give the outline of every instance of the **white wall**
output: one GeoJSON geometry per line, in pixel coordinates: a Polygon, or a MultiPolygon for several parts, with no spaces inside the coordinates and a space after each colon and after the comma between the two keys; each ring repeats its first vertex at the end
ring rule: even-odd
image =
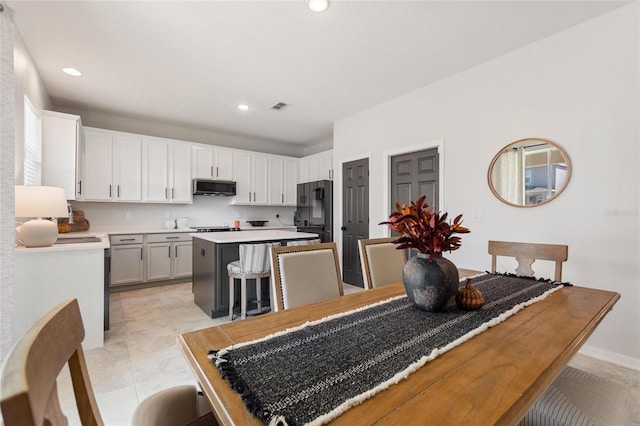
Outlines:
{"type": "MultiPolygon", "coordinates": [[[[472,232],[463,236],[462,248],[448,256],[461,267],[485,270],[491,266],[486,244],[489,239],[569,244],[569,259],[564,268],[563,278],[578,285],[618,291],[623,296],[584,347],[586,353],[640,369],[639,202],[639,21],[638,2],[618,10],[338,122],[334,125],[334,168],[340,174],[342,160],[370,156],[370,236],[374,237],[386,235],[384,227],[376,225],[389,214],[388,193],[383,193],[384,152],[444,140],[443,185],[445,200],[440,207],[454,215],[462,212],[472,232]],[[572,162],[573,172],[567,188],[557,199],[546,205],[528,209],[510,207],[498,201],[489,190],[486,176],[489,163],[498,150],[512,141],[527,137],[542,137],[555,141],[566,150],[572,162]],[[484,210],[484,221],[471,222],[473,210],[484,210]]],[[[337,183],[335,234],[340,237],[342,203],[337,183]]],[[[539,273],[548,273],[546,268],[538,268],[539,273]]]]}

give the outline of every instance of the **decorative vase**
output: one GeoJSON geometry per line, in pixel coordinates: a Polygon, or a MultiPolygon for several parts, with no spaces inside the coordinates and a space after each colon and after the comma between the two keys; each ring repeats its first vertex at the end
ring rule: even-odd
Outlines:
{"type": "Polygon", "coordinates": [[[420,253],[415,257],[408,260],[405,264],[403,270],[403,282],[408,298],[420,309],[431,312],[437,312],[441,310],[450,303],[454,301],[459,285],[459,276],[457,268],[452,262],[445,258],[440,254],[436,255],[433,260],[429,260],[429,255],[420,253]]]}

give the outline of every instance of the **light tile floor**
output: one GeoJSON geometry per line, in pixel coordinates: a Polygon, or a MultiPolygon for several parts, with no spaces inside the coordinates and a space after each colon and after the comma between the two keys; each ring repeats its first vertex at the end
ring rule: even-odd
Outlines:
{"type": "MultiPolygon", "coordinates": [[[[228,317],[211,319],[194,304],[191,282],[113,293],[110,300],[110,330],[106,332],[104,347],[85,351],[89,372],[100,410],[106,425],[127,426],[135,408],[143,399],[160,390],[180,384],[195,384],[194,377],[176,343],[177,336],[182,333],[228,322],[228,317]]],[[[627,369],[578,354],[569,364],[628,386],[633,393],[634,406],[632,412],[634,423],[640,425],[640,372],[627,369]]],[[[73,395],[69,376],[67,371],[59,379],[59,390],[61,403],[71,426],[80,424],[73,402],[73,395]]],[[[360,292],[360,288],[345,284],[345,293],[360,292]]]]}

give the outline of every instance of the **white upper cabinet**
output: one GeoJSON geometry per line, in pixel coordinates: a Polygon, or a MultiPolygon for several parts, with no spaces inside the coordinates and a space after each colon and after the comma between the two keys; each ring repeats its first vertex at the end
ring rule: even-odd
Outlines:
{"type": "Polygon", "coordinates": [[[149,202],[192,203],[191,181],[191,148],[189,144],[171,141],[165,139],[145,137],[143,141],[143,200],[149,202]]]}
{"type": "Polygon", "coordinates": [[[273,205],[296,206],[296,193],[297,171],[298,166],[297,159],[274,156],[269,156],[269,195],[268,204],[273,205]]]}
{"type": "Polygon", "coordinates": [[[193,145],[193,178],[202,178],[232,181],[233,177],[233,150],[210,147],[202,145],[193,145]]]}
{"type": "Polygon", "coordinates": [[[79,154],[81,135],[81,121],[80,116],[44,110],[42,114],[42,184],[48,186],[64,187],[67,200],[80,199],[80,173],[79,154]]]}
{"type": "Polygon", "coordinates": [[[142,161],[142,140],[141,136],[84,127],[83,132],[83,161],[82,198],[87,201],[142,201],[142,161]]]}
{"type": "Polygon", "coordinates": [[[332,180],[334,175],[333,170],[333,161],[332,150],[315,154],[301,158],[298,162],[298,182],[302,183],[320,180],[332,180]]]}
{"type": "Polygon", "coordinates": [[[269,192],[268,179],[269,158],[266,154],[262,154],[243,151],[236,151],[234,154],[234,178],[236,182],[236,197],[233,198],[232,204],[245,205],[255,204],[256,205],[267,205],[269,192]]]}

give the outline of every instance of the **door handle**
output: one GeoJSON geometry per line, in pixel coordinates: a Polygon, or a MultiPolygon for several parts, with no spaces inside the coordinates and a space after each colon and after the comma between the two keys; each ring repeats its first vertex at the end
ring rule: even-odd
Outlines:
{"type": "Polygon", "coordinates": [[[347,227],[343,226],[341,228],[342,231],[346,231],[347,229],[347,227]]]}

